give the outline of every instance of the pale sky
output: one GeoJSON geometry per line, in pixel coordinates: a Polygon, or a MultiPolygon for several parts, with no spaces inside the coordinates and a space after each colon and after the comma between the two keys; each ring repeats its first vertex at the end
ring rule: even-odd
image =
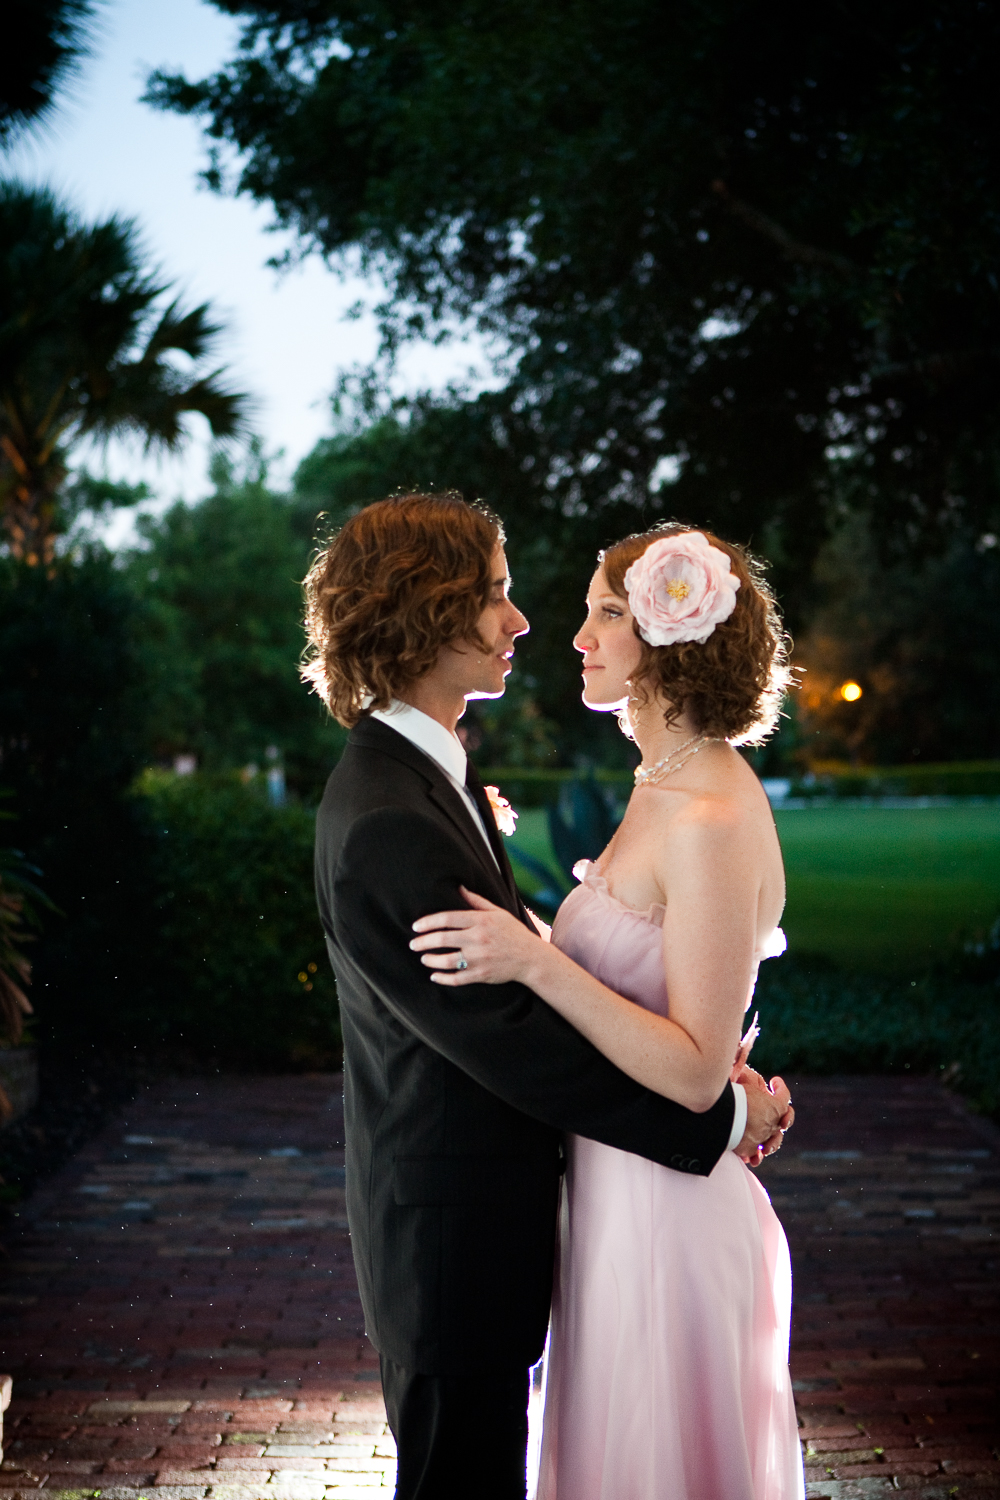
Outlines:
{"type": "MultiPolygon", "coordinates": [[[[209,301],[228,326],[218,345],[218,361],[228,366],[233,384],[256,398],[254,424],[268,451],[285,450],[274,477],[283,481],[318,439],[330,431],[328,397],[341,370],[373,357],[377,342],[373,320],[344,321],[345,311],[361,297],[373,302],[375,289],[354,278],[344,281],[314,257],[290,272],[276,273],[264,264],[288,242],[286,236],[267,233],[268,210],[243,199],[219,198],[200,187],[196,178],[206,151],[197,123],[139,104],[148,69],[165,66],[198,78],[217,68],[232,53],[237,23],[199,0],[107,0],[101,14],[94,51],[61,99],[53,119],[0,157],[2,173],[50,184],[90,220],[113,212],[137,219],[152,260],[189,303],[209,301]]],[[[180,495],[191,501],[207,491],[208,427],[200,417],[191,419],[192,438],[181,457],[159,459],[116,445],[89,465],[116,478],[146,479],[164,502],[180,495]]],[[[426,344],[407,351],[399,369],[402,388],[440,388],[472,367],[486,372],[480,345],[454,342],[441,349],[426,344]]],[[[110,539],[120,538],[125,517],[121,517],[110,539]]]]}

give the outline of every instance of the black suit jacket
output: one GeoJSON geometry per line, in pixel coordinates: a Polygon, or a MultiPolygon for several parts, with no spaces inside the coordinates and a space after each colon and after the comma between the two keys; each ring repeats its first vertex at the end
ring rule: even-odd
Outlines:
{"type": "Polygon", "coordinates": [[[460,883],[529,922],[479,781],[470,787],[483,807],[499,867],[494,864],[462,798],[440,769],[401,735],[377,721],[365,720],[353,730],[341,761],[330,777],[318,817],[316,863],[319,908],[338,985],[344,1039],[347,1209],[368,1335],[383,1356],[414,1371],[440,1375],[483,1366],[530,1366],[542,1352],[549,1316],[562,1132],[572,1131],[680,1170],[707,1175],[727,1146],[734,1106],[730,1087],[711,1110],[699,1116],[641,1087],[622,1073],[531,991],[519,984],[438,987],[408,945],[416,917],[462,906],[460,883]]]}

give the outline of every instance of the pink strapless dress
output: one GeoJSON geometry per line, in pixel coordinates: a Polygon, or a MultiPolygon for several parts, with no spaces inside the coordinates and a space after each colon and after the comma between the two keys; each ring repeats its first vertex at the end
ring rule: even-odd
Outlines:
{"type": "MultiPolygon", "coordinates": [[[[536,1500],[801,1500],[805,1493],[802,1462],[788,1368],[791,1274],[786,1238],[763,1187],[733,1152],[726,1153],[708,1178],[687,1175],[581,1137],[570,1137],[559,1258],[545,1371],[544,1413],[536,1500]]],[[[601,981],[651,1011],[668,1013],[661,950],[662,906],[640,914],[612,898],[602,877],[585,865],[582,884],[567,897],[555,920],[551,941],[601,981]]]]}

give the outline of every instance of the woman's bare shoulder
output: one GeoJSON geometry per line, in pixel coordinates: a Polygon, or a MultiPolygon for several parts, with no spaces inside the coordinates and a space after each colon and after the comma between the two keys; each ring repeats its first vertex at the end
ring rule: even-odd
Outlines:
{"type": "Polygon", "coordinates": [[[727,750],[690,781],[638,788],[631,797],[619,842],[667,852],[678,845],[709,848],[718,842],[732,847],[745,841],[759,841],[765,845],[776,838],[773,816],[766,795],[751,767],[735,751],[727,750]]]}
{"type": "Polygon", "coordinates": [[[774,826],[769,803],[758,779],[742,757],[734,754],[675,800],[672,808],[665,805],[667,799],[658,798],[650,799],[649,815],[661,838],[709,843],[721,839],[758,838],[762,833],[773,834],[774,826]]]}
{"type": "Polygon", "coordinates": [[[667,838],[704,845],[713,843],[721,839],[730,841],[744,834],[752,835],[759,823],[755,811],[744,798],[724,790],[699,791],[687,798],[664,833],[667,838]]]}
{"type": "Polygon", "coordinates": [[[641,789],[634,795],[623,830],[625,847],[644,851],[655,867],[667,869],[688,864],[693,856],[710,858],[714,849],[722,856],[755,838],[754,819],[739,797],[709,789],[672,790],[668,797],[653,789],[641,789]]]}

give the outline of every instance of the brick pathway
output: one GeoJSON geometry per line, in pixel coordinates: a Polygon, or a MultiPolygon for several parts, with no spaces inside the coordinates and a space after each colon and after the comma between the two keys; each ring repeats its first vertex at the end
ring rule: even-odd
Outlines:
{"type": "Polygon", "coordinates": [[[790,1239],[794,1272],[793,1376],[806,1450],[809,1497],[851,1500],[909,1491],[914,1500],[1000,1497],[1000,1132],[967,1114],[946,1091],[921,1080],[876,1079],[804,1080],[791,1087],[800,1115],[787,1147],[761,1171],[790,1239]]]}
{"type": "MultiPolygon", "coordinates": [[[[373,1351],[364,1339],[344,1219],[340,1099],[335,1078],[181,1081],[147,1093],[30,1201],[9,1233],[0,1307],[0,1368],[15,1375],[0,1482],[0,1500],[42,1489],[68,1500],[137,1500],[154,1487],[162,1500],[340,1500],[391,1491],[393,1466],[373,1351]]],[[[851,1500],[909,1491],[915,1500],[1000,1497],[998,1250],[1000,1137],[926,1082],[803,1080],[794,1090],[800,1113],[793,1138],[763,1174],[790,1235],[797,1279],[793,1371],[807,1452],[810,1497],[851,1500]]]]}
{"type": "Polygon", "coordinates": [[[343,1500],[394,1487],[393,1444],[386,1430],[375,1355],[364,1337],[344,1213],[342,1119],[339,1078],[184,1080],[144,1095],[22,1209],[20,1235],[10,1238],[0,1308],[0,1368],[14,1375],[14,1399],[8,1415],[0,1495],[53,1490],[68,1500],[134,1500],[155,1485],[163,1500],[252,1500],[261,1495],[293,1500],[343,1500]]]}

